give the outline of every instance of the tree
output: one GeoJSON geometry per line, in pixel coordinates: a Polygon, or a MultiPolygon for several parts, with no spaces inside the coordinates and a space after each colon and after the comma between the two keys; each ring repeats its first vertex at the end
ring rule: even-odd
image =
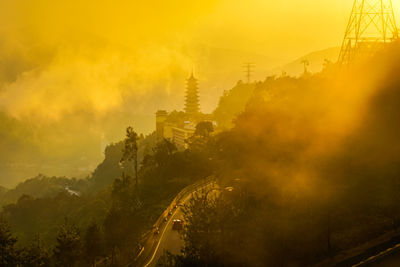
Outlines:
{"type": "Polygon", "coordinates": [[[94,222],[90,224],[86,231],[84,247],[85,249],[85,257],[88,262],[93,266],[95,266],[96,260],[99,257],[103,254],[103,241],[101,236],[101,232],[99,226],[94,222]]]}
{"type": "Polygon", "coordinates": [[[71,267],[75,266],[79,259],[80,259],[81,243],[80,230],[74,225],[69,223],[67,218],[64,223],[61,227],[58,233],[57,242],[56,246],[54,250],[54,256],[56,261],[60,266],[71,267]]]}
{"type": "Polygon", "coordinates": [[[166,165],[171,157],[171,155],[177,151],[177,148],[174,143],[173,143],[166,139],[163,139],[163,140],[159,142],[153,150],[155,162],[157,166],[159,166],[166,165]]]}
{"type": "Polygon", "coordinates": [[[133,207],[139,206],[139,202],[135,194],[132,189],[131,177],[128,176],[123,173],[121,178],[118,178],[114,180],[112,191],[112,203],[113,207],[118,207],[118,209],[128,210],[133,207]]]}
{"type": "Polygon", "coordinates": [[[114,207],[112,207],[104,221],[104,232],[107,249],[109,251],[111,251],[111,263],[113,266],[116,260],[116,255],[117,249],[121,247],[124,242],[126,238],[126,234],[125,230],[129,230],[122,226],[126,226],[121,224],[126,220],[123,220],[123,214],[121,210],[114,207]]]}
{"type": "MultiPolygon", "coordinates": [[[[206,190],[206,191],[196,194],[193,197],[183,208],[184,219],[186,223],[182,236],[185,242],[183,251],[183,255],[177,256],[171,258],[171,255],[167,256],[169,264],[175,262],[175,266],[234,266],[236,263],[232,261],[235,251],[239,251],[241,241],[235,236],[239,230],[236,223],[242,221],[243,215],[243,209],[236,203],[229,201],[223,192],[219,194],[212,190],[206,190]]],[[[244,202],[242,198],[240,202],[244,202]]]]}
{"type": "Polygon", "coordinates": [[[44,245],[42,240],[38,234],[36,237],[30,245],[22,250],[20,254],[20,261],[22,266],[31,267],[46,267],[50,266],[50,260],[49,255],[44,245]]]}
{"type": "Polygon", "coordinates": [[[140,216],[138,216],[138,212],[142,208],[142,204],[139,200],[138,193],[136,190],[132,190],[132,180],[127,176],[124,173],[121,178],[115,179],[112,190],[112,204],[104,220],[103,224],[105,244],[111,255],[112,264],[115,264],[117,257],[117,252],[125,250],[137,240],[139,231],[136,224],[140,223],[140,216]]]}
{"type": "Polygon", "coordinates": [[[121,159],[121,163],[127,161],[133,161],[134,163],[135,179],[135,184],[137,189],[138,183],[138,146],[137,142],[139,138],[138,134],[134,131],[132,127],[128,127],[126,131],[126,137],[124,141],[124,147],[123,154],[121,159]]]}
{"type": "Polygon", "coordinates": [[[16,252],[14,246],[17,240],[15,237],[13,237],[10,231],[10,227],[7,222],[3,219],[0,219],[0,260],[1,266],[15,266],[17,262],[17,257],[16,252]]]}
{"type": "Polygon", "coordinates": [[[202,136],[205,137],[209,137],[210,133],[211,133],[215,130],[214,129],[212,122],[208,121],[202,121],[196,125],[195,134],[196,135],[202,136]]]}

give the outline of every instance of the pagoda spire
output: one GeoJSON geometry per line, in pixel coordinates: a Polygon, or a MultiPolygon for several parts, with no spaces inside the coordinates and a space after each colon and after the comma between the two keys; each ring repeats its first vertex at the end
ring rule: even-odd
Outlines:
{"type": "Polygon", "coordinates": [[[198,91],[198,85],[197,80],[194,76],[194,72],[193,68],[191,74],[187,82],[186,92],[185,101],[185,112],[190,116],[196,115],[196,114],[200,113],[200,109],[198,91]]]}
{"type": "Polygon", "coordinates": [[[192,67],[191,76],[189,76],[194,78],[194,66],[192,67]]]}

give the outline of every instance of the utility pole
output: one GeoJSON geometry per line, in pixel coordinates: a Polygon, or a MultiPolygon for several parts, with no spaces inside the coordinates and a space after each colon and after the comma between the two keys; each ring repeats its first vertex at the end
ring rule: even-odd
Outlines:
{"type": "Polygon", "coordinates": [[[354,0],[354,2],[350,18],[347,26],[338,61],[339,65],[348,65],[352,61],[361,57],[370,56],[380,49],[384,47],[386,44],[398,39],[398,29],[396,23],[394,12],[391,0],[354,0]]]}
{"type": "Polygon", "coordinates": [[[255,64],[253,63],[245,63],[243,66],[245,70],[245,72],[244,70],[246,77],[248,85],[251,81],[251,77],[254,71],[255,64]]]}

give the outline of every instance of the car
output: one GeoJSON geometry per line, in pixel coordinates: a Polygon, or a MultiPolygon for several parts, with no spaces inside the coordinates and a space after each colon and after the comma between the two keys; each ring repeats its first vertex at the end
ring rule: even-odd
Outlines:
{"type": "Polygon", "coordinates": [[[180,219],[174,219],[172,225],[172,229],[175,230],[182,230],[183,228],[183,221],[180,219]]]}
{"type": "Polygon", "coordinates": [[[158,227],[156,227],[154,233],[156,235],[158,235],[160,232],[158,227]]]}
{"type": "Polygon", "coordinates": [[[227,187],[225,189],[227,192],[231,192],[235,189],[232,187],[227,187]]]}

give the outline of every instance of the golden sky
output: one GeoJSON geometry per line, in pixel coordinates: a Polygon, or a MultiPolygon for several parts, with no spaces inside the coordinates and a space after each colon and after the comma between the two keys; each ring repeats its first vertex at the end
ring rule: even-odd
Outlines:
{"type": "MultiPolygon", "coordinates": [[[[0,95],[0,108],[18,117],[35,114],[46,119],[58,119],[66,113],[83,108],[102,114],[120,107],[128,97],[135,108],[130,109],[131,113],[152,114],[156,108],[177,109],[183,106],[184,80],[193,66],[200,80],[202,106],[205,111],[211,111],[215,106],[222,91],[231,88],[237,80],[243,78],[241,64],[248,60],[257,63],[256,78],[263,79],[271,68],[291,61],[310,52],[340,45],[352,5],[352,0],[207,0],[193,1],[171,0],[167,1],[153,0],[144,1],[128,0],[0,0],[0,56],[3,60],[0,95]],[[46,111],[42,107],[44,102],[47,106],[46,111]]],[[[396,0],[393,5],[400,12],[400,1],[396,0]]]]}
{"type": "Polygon", "coordinates": [[[289,59],[311,51],[337,45],[342,36],[352,4],[352,0],[307,0],[303,1],[297,0],[234,0],[168,1],[88,0],[82,1],[72,0],[68,1],[34,0],[1,0],[1,30],[17,37],[29,39],[42,45],[62,45],[68,42],[80,42],[98,38],[135,48],[140,43],[163,44],[175,41],[201,42],[205,44],[220,47],[254,51],[258,53],[289,59]]]}

